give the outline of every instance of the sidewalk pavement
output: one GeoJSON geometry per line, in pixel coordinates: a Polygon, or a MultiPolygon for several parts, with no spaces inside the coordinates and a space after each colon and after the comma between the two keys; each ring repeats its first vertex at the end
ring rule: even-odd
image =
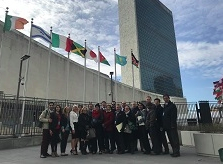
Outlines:
{"type": "MultiPolygon", "coordinates": [[[[195,148],[185,147],[181,147],[181,157],[173,158],[169,155],[156,155],[158,156],[150,155],[145,155],[140,152],[136,152],[134,155],[128,154],[119,155],[117,154],[106,154],[98,155],[100,154],[91,155],[93,154],[84,155],[78,154],[80,155],[71,155],[63,157],[58,157],[54,158],[50,157],[43,159],[39,157],[40,150],[40,146],[35,147],[31,147],[18,149],[4,150],[0,150],[0,164],[39,164],[43,163],[50,164],[103,164],[158,164],[168,164],[166,163],[173,164],[210,164],[221,163],[219,158],[213,157],[209,157],[197,156],[195,152],[195,148]]],[[[70,143],[66,151],[69,152],[70,148],[70,143]]],[[[60,150],[59,145],[58,146],[58,150],[60,150]]],[[[49,149],[50,151],[50,146],[49,149]]]]}

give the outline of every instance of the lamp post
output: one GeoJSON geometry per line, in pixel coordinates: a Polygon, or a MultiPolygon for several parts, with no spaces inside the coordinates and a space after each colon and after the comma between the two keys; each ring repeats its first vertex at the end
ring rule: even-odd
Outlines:
{"type": "Polygon", "coordinates": [[[111,80],[111,103],[113,100],[113,90],[112,77],[114,73],[115,72],[110,72],[111,80]]]}
{"type": "Polygon", "coordinates": [[[21,78],[22,70],[23,61],[27,60],[30,56],[29,55],[25,55],[21,57],[20,61],[19,76],[17,90],[16,100],[15,109],[16,110],[15,113],[16,114],[15,117],[15,121],[14,125],[15,123],[13,133],[15,136],[15,128],[16,130],[15,126],[17,123],[17,117],[18,119],[17,115],[19,111],[18,110],[19,99],[20,87],[21,82],[23,78],[22,76],[21,78]]]}

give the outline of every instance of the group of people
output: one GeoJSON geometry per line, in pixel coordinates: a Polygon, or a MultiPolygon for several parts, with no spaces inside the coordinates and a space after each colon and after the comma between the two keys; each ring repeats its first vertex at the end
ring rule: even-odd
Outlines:
{"type": "Polygon", "coordinates": [[[166,137],[166,133],[173,151],[171,155],[173,157],[180,157],[180,148],[177,127],[177,109],[174,103],[171,102],[168,94],[163,96],[164,103],[163,108],[160,103],[160,99],[156,98],[153,104],[151,97],[147,96],[145,104],[138,102],[132,102],[131,107],[124,102],[118,104],[114,101],[110,104],[106,104],[105,100],[100,104],[98,103],[94,105],[90,103],[88,106],[74,105],[72,108],[67,106],[62,110],[61,105],[56,105],[52,102],[50,102],[48,108],[43,111],[38,120],[43,123],[42,130],[43,128],[41,150],[40,158],[46,158],[47,156],[58,157],[57,148],[58,143],[60,143],[61,156],[67,156],[66,151],[67,141],[70,133],[72,137],[70,154],[77,155],[79,149],[83,155],[91,153],[93,154],[114,153],[116,149],[118,154],[130,153],[133,154],[137,151],[141,151],[145,154],[157,155],[164,154],[169,154],[169,149],[166,137]],[[48,154],[48,147],[50,143],[52,154],[48,154]],[[138,143],[140,143],[140,149],[138,149],[138,143]]]}

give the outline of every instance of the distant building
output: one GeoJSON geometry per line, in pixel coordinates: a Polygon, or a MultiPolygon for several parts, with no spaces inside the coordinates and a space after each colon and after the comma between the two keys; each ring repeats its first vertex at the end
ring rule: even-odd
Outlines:
{"type": "MultiPolygon", "coordinates": [[[[121,55],[127,56],[128,63],[131,63],[131,49],[133,49],[133,53],[140,61],[139,65],[139,69],[135,68],[134,70],[135,80],[135,87],[143,90],[152,92],[160,94],[164,94],[166,93],[172,96],[183,97],[181,78],[180,73],[178,56],[175,36],[172,12],[163,4],[158,0],[118,0],[119,10],[119,16],[120,38],[120,47],[121,55]]],[[[132,86],[132,68],[131,64],[127,64],[125,67],[122,67],[122,82],[132,86]]]]}

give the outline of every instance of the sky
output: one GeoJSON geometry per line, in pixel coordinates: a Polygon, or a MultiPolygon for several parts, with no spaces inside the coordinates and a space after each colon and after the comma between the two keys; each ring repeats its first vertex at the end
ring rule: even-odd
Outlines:
{"type": "MultiPolygon", "coordinates": [[[[189,102],[193,102],[201,100],[207,100],[214,101],[213,90],[213,81],[217,81],[223,77],[223,12],[223,0],[218,0],[159,0],[164,4],[172,11],[173,15],[175,31],[182,82],[184,96],[189,102]]],[[[111,65],[111,67],[101,64],[101,72],[109,75],[109,71],[114,71],[114,47],[119,54],[120,43],[119,38],[118,9],[118,0],[34,0],[0,0],[0,20],[4,22],[5,12],[5,8],[9,6],[9,15],[19,16],[25,18],[29,21],[33,18],[35,24],[40,26],[49,32],[51,25],[54,32],[66,36],[70,33],[71,38],[75,41],[83,45],[86,38],[88,47],[96,52],[99,45],[101,51],[111,65]]],[[[82,58],[72,53],[71,59],[83,65],[84,61],[82,58]]],[[[87,67],[97,70],[97,64],[93,61],[87,59],[87,67]]],[[[19,30],[23,33],[29,36],[30,28],[30,24],[27,24],[24,30],[19,30]]],[[[118,79],[121,79],[121,66],[117,66],[118,79]]],[[[66,56],[67,54],[65,51],[56,49],[58,52],[66,56]]],[[[37,40],[45,45],[44,41],[37,40]]]]}

